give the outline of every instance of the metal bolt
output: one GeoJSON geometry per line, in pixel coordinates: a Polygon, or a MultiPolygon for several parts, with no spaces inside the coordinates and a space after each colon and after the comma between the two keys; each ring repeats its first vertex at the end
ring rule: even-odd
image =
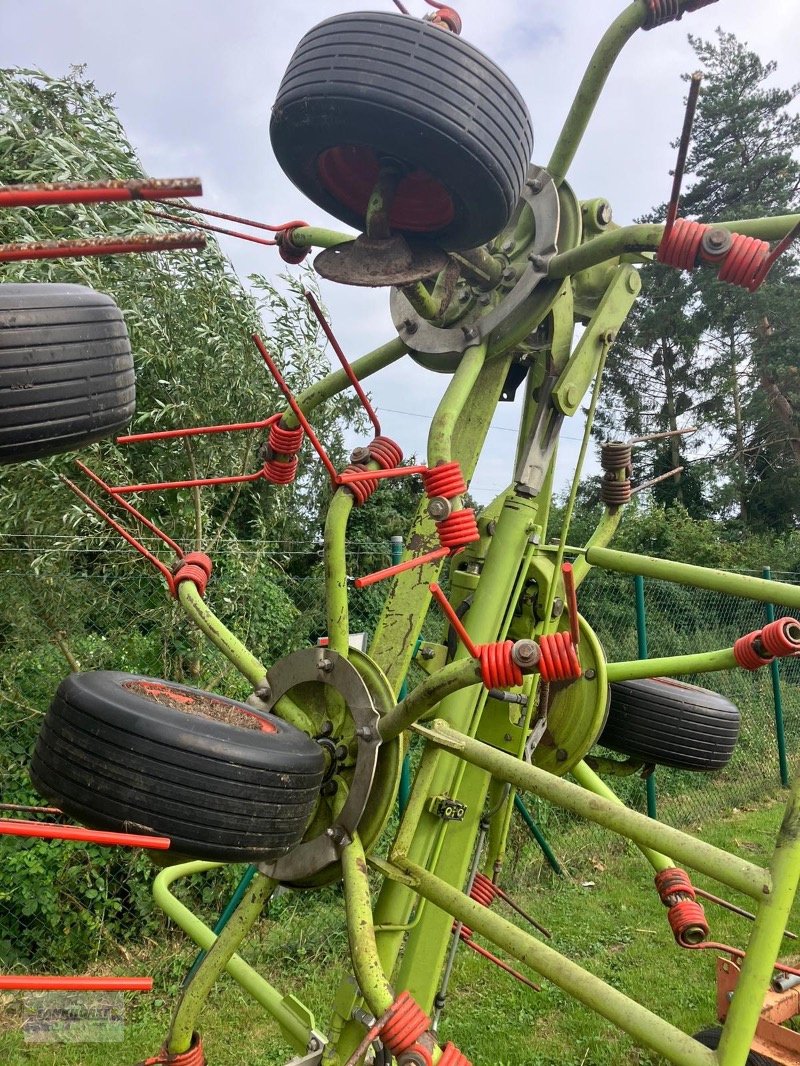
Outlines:
{"type": "Polygon", "coordinates": [[[600,201],[602,202],[598,205],[596,218],[598,225],[606,226],[611,223],[613,216],[613,212],[610,204],[606,201],[600,201]]]}
{"type": "Polygon", "coordinates": [[[571,384],[566,391],[566,401],[570,406],[575,405],[580,401],[580,393],[578,388],[571,384]]]}
{"type": "Polygon", "coordinates": [[[613,330],[609,330],[604,334],[602,338],[605,343],[611,345],[617,338],[617,332],[613,330]]]}
{"type": "Polygon", "coordinates": [[[488,306],[491,301],[491,295],[488,293],[482,293],[478,295],[477,300],[478,304],[482,306],[488,306]]]}
{"type": "Polygon", "coordinates": [[[320,790],[320,794],[324,797],[335,795],[338,790],[338,783],[334,780],[329,780],[323,784],[320,790]]]}
{"type": "Polygon", "coordinates": [[[319,736],[325,738],[323,737],[328,737],[332,734],[333,730],[333,723],[329,720],[325,720],[321,725],[319,731],[319,736]]]}
{"type": "Polygon", "coordinates": [[[547,268],[548,260],[544,257],[535,253],[530,253],[528,258],[535,270],[540,273],[547,273],[547,268]]]}
{"type": "Polygon", "coordinates": [[[486,531],[488,536],[492,538],[495,534],[497,529],[497,521],[491,521],[487,524],[486,531]]]}
{"type": "Polygon", "coordinates": [[[428,647],[423,647],[420,652],[420,657],[425,660],[428,661],[432,660],[435,656],[435,649],[428,647]]]}
{"type": "Polygon", "coordinates": [[[417,332],[418,328],[418,323],[409,318],[404,321],[401,326],[401,330],[410,335],[412,335],[417,332]]]}
{"type": "Polygon", "coordinates": [[[627,285],[629,292],[636,294],[641,289],[641,284],[638,273],[636,271],[632,271],[628,276],[627,285]]]}
{"type": "Polygon", "coordinates": [[[411,1051],[400,1055],[397,1060],[398,1066],[427,1066],[428,1060],[424,1058],[418,1053],[411,1051]]]}
{"type": "Polygon", "coordinates": [[[733,242],[733,237],[731,232],[720,227],[712,227],[705,232],[702,239],[702,250],[713,256],[717,256],[722,255],[728,252],[733,242]]]}
{"type": "Polygon", "coordinates": [[[310,1054],[321,1050],[322,1045],[317,1037],[311,1036],[308,1042],[307,1046],[307,1050],[310,1054]]]}
{"type": "Polygon", "coordinates": [[[538,177],[527,180],[526,185],[533,193],[540,193],[544,186],[544,183],[542,179],[538,177]]]}
{"type": "Polygon", "coordinates": [[[512,649],[512,659],[516,665],[523,669],[527,669],[531,670],[537,666],[541,657],[541,652],[538,644],[532,640],[524,639],[516,642],[512,649]]]}
{"type": "Polygon", "coordinates": [[[254,688],[254,695],[259,699],[266,702],[270,700],[272,693],[271,687],[265,679],[254,688]]]}
{"type": "Polygon", "coordinates": [[[322,671],[328,673],[334,670],[334,663],[332,659],[326,658],[321,658],[318,663],[318,669],[322,671]]]}
{"type": "Polygon", "coordinates": [[[469,301],[471,297],[471,292],[467,289],[461,289],[458,294],[458,301],[461,303],[465,303],[469,301]]]}
{"type": "Polygon", "coordinates": [[[342,761],[348,757],[349,751],[347,744],[341,744],[337,746],[335,752],[335,756],[337,760],[342,761]]]}
{"type": "Polygon", "coordinates": [[[370,453],[367,447],[360,446],[355,448],[350,455],[350,461],[353,463],[361,463],[368,462],[370,458],[370,453]]]}
{"type": "Polygon", "coordinates": [[[427,510],[430,517],[436,522],[440,522],[448,518],[452,512],[452,504],[446,497],[434,497],[429,502],[427,510]]]}
{"type": "Polygon", "coordinates": [[[596,671],[592,668],[588,668],[584,673],[584,678],[587,680],[593,680],[596,676],[596,671]]]}
{"type": "Polygon", "coordinates": [[[351,1017],[356,1021],[363,1025],[365,1028],[370,1029],[376,1024],[377,1019],[364,1009],[360,1007],[354,1007],[351,1013],[351,1017]]]}
{"type": "Polygon", "coordinates": [[[570,754],[563,748],[558,748],[556,754],[556,758],[558,762],[563,762],[567,760],[570,754]]]}
{"type": "Polygon", "coordinates": [[[374,734],[372,729],[367,725],[358,727],[355,731],[355,735],[360,738],[365,740],[369,740],[373,739],[374,734]]]}
{"type": "Polygon", "coordinates": [[[465,339],[469,341],[478,340],[478,333],[477,329],[473,326],[463,326],[462,331],[465,339]]]}
{"type": "Polygon", "coordinates": [[[508,238],[502,243],[501,248],[501,252],[508,254],[514,250],[515,246],[515,242],[512,238],[508,238]]]}
{"type": "Polygon", "coordinates": [[[517,277],[517,273],[515,269],[509,266],[503,270],[501,277],[503,281],[508,282],[514,281],[517,277]]]}
{"type": "Polygon", "coordinates": [[[553,602],[551,618],[555,619],[559,618],[563,614],[564,608],[564,602],[562,598],[556,597],[553,602]]]}

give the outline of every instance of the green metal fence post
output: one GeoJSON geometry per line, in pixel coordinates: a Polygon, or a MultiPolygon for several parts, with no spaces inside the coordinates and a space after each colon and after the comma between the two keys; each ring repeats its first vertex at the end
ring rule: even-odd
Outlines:
{"type": "MultiPolygon", "coordinates": [[[[775,724],[781,782],[783,787],[788,787],[790,781],[786,747],[782,696],[779,664],[777,659],[773,659],[770,666],[774,703],[775,724]]],[[[765,603],[765,615],[768,623],[774,622],[776,617],[775,608],[772,603],[765,603]]],[[[765,566],[762,572],[762,576],[767,579],[771,579],[771,567],[765,566]]]]}
{"type": "MultiPolygon", "coordinates": [[[[401,818],[407,809],[411,791],[411,766],[410,755],[408,751],[403,758],[398,795],[398,805],[401,818]]],[[[391,539],[391,561],[393,566],[398,564],[402,561],[404,541],[402,536],[394,535],[391,539]]],[[[407,680],[404,679],[398,695],[401,702],[408,694],[407,680]]]]}
{"type": "MultiPolygon", "coordinates": [[[[639,659],[648,659],[647,628],[644,589],[644,578],[640,575],[635,575],[634,580],[637,636],[639,659]]],[[[652,818],[657,818],[657,803],[655,774],[651,773],[646,779],[647,813],[652,818]]]]}
{"type": "Polygon", "coordinates": [[[533,818],[528,809],[517,793],[514,798],[514,806],[539,846],[552,869],[558,876],[563,876],[563,869],[538,825],[533,818]]]}

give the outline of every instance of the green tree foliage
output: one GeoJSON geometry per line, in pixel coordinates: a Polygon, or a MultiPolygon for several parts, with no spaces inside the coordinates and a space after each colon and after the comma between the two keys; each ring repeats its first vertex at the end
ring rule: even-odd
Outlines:
{"type": "MultiPolygon", "coordinates": [[[[645,450],[642,477],[685,465],[685,471],[654,490],[654,498],[663,503],[678,502],[694,516],[716,515],[753,530],[795,527],[800,520],[800,406],[798,396],[800,315],[797,302],[797,262],[789,254],[774,269],[768,281],[755,296],[717,281],[713,271],[701,269],[689,275],[660,267],[647,268],[644,294],[629,320],[609,364],[608,383],[598,424],[601,436],[660,432],[695,423],[702,431],[694,438],[655,443],[645,450]]],[[[791,211],[800,187],[800,165],[795,154],[800,134],[800,118],[791,110],[799,87],[780,88],[771,84],[777,66],[764,62],[735,37],[720,31],[715,42],[690,38],[705,74],[688,166],[692,179],[682,201],[682,214],[715,222],[791,211]]],[[[653,220],[665,217],[663,205],[648,217],[653,220]]]]}

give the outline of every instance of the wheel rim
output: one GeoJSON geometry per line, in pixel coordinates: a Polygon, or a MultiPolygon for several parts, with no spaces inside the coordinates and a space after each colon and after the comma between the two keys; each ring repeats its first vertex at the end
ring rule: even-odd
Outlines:
{"type": "MultiPolygon", "coordinates": [[[[391,207],[389,219],[390,228],[412,232],[435,232],[448,226],[455,218],[455,207],[451,195],[443,184],[424,170],[417,169],[406,175],[399,183],[391,207]]],[[[380,174],[380,165],[377,155],[370,147],[349,145],[329,148],[318,157],[317,168],[320,181],[336,200],[350,210],[365,216],[369,199],[380,174]]]]}

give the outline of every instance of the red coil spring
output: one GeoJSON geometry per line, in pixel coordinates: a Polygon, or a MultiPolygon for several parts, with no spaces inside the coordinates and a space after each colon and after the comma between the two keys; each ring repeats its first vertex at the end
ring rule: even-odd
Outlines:
{"type": "Polygon", "coordinates": [[[441,1057],[437,1066],[472,1066],[472,1064],[462,1052],[451,1043],[449,1041],[443,1049],[441,1057]]]}
{"type": "Polygon", "coordinates": [[[399,466],[403,460],[403,452],[399,445],[390,438],[382,435],[375,437],[368,447],[370,458],[377,463],[383,469],[391,469],[399,466]]]}
{"type": "Polygon", "coordinates": [[[200,596],[204,596],[212,568],[212,563],[209,557],[203,553],[193,552],[181,560],[174,577],[175,597],[177,598],[178,587],[182,582],[187,581],[193,582],[200,596]]]}
{"type": "Polygon", "coordinates": [[[299,452],[304,440],[304,431],[302,427],[294,429],[288,429],[282,426],[279,422],[271,424],[268,439],[268,445],[276,455],[293,456],[299,452]]]}
{"type": "Polygon", "coordinates": [[[449,462],[423,472],[421,476],[428,498],[443,497],[449,499],[459,496],[466,492],[468,487],[458,462],[449,462]]]}
{"type": "Polygon", "coordinates": [[[192,1038],[192,1044],[188,1052],[177,1054],[169,1054],[165,1046],[156,1056],[144,1060],[138,1066],[207,1066],[207,1062],[199,1035],[195,1033],[192,1038]]]}
{"type": "MultiPolygon", "coordinates": [[[[353,495],[356,506],[361,506],[369,500],[373,494],[377,491],[379,483],[377,480],[365,480],[363,481],[351,482],[343,486],[353,495]]],[[[361,472],[367,470],[367,465],[358,463],[352,463],[345,468],[343,472],[345,474],[361,472]]]]}
{"type": "Polygon", "coordinates": [[[761,631],[761,643],[765,652],[772,656],[779,657],[793,656],[800,654],[800,641],[791,635],[791,630],[796,630],[800,627],[800,623],[790,618],[783,618],[768,624],[761,631]]]}
{"type": "Polygon", "coordinates": [[[581,667],[570,633],[564,631],[541,637],[539,641],[541,656],[539,664],[539,671],[544,682],[574,680],[581,676],[581,667]]]}
{"type": "Polygon", "coordinates": [[[736,661],[740,668],[752,671],[756,670],[772,661],[772,655],[761,655],[755,644],[756,639],[761,637],[761,631],[755,631],[740,638],[735,642],[733,650],[736,661]]]}
{"type": "Polygon", "coordinates": [[[520,686],[523,682],[523,675],[521,670],[513,660],[512,655],[513,641],[508,641],[482,645],[478,647],[482,681],[487,688],[504,688],[520,686]]]}
{"type": "Polygon", "coordinates": [[[300,248],[294,245],[292,241],[292,235],[296,227],[280,230],[276,235],[276,242],[280,257],[286,262],[293,265],[298,265],[304,260],[311,250],[310,248],[300,248]]]}
{"type": "Polygon", "coordinates": [[[654,880],[661,900],[669,909],[668,920],[676,941],[681,947],[692,947],[707,939],[709,930],[703,907],[696,900],[695,890],[686,872],[679,868],[673,867],[660,872],[654,880]]]}
{"type": "Polygon", "coordinates": [[[287,485],[292,483],[295,479],[298,467],[298,460],[296,456],[288,461],[270,460],[265,463],[263,467],[263,472],[265,477],[272,482],[279,485],[287,485]]]}
{"type": "Polygon", "coordinates": [[[487,877],[481,873],[477,873],[470,893],[470,898],[488,909],[498,896],[498,887],[487,877]]]}
{"type": "Polygon", "coordinates": [[[770,246],[767,242],[740,234],[733,234],[733,241],[730,249],[724,260],[719,273],[720,280],[746,289],[754,293],[766,277],[766,266],[770,253],[770,246]]]}
{"type": "Polygon", "coordinates": [[[441,522],[436,523],[436,528],[438,533],[441,546],[453,550],[463,547],[480,539],[480,534],[473,509],[468,508],[454,512],[441,522]]]}
{"type": "Polygon", "coordinates": [[[430,1027],[430,1019],[408,991],[404,991],[394,1003],[385,1022],[381,1025],[380,1037],[384,1045],[397,1057],[410,1050],[430,1027]]]}
{"type": "Polygon", "coordinates": [[[672,21],[678,21],[681,17],[681,9],[680,0],[647,0],[648,11],[643,28],[648,31],[672,21]]]}
{"type": "Polygon", "coordinates": [[[704,233],[709,227],[705,224],[678,218],[669,234],[665,233],[659,246],[657,254],[657,261],[678,269],[692,270],[696,267],[704,233]]]}

